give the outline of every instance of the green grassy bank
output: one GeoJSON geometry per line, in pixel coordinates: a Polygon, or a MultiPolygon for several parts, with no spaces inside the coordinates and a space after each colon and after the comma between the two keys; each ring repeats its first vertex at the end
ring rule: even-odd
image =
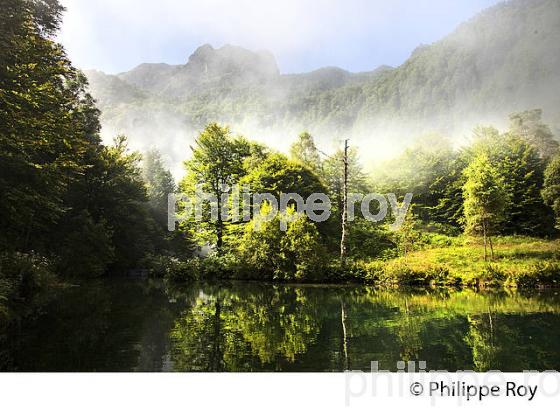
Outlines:
{"type": "Polygon", "coordinates": [[[560,239],[551,240],[517,236],[498,237],[494,239],[494,257],[484,261],[484,247],[479,238],[460,237],[449,237],[437,245],[427,244],[422,249],[410,252],[406,256],[372,259],[348,260],[345,266],[341,267],[338,259],[334,259],[323,268],[320,273],[312,277],[288,280],[275,277],[248,266],[233,255],[213,256],[172,262],[167,259],[165,264],[160,264],[153,272],[165,272],[164,277],[173,282],[186,282],[194,280],[217,279],[232,279],[289,282],[339,283],[354,282],[387,287],[402,286],[487,287],[531,288],[560,286],[560,239]]]}
{"type": "Polygon", "coordinates": [[[503,286],[508,287],[555,287],[560,285],[560,240],[549,240],[524,237],[500,237],[494,239],[494,257],[484,261],[484,248],[480,240],[469,238],[458,238],[449,246],[431,248],[415,251],[398,258],[357,263],[358,268],[354,275],[366,282],[388,285],[413,285],[487,287],[503,286]]]}

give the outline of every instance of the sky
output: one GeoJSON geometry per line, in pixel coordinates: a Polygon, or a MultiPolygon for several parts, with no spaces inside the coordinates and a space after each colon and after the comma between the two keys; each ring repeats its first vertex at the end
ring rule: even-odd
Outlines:
{"type": "Polygon", "coordinates": [[[81,69],[96,69],[113,74],[129,70],[142,63],[184,64],[195,49],[206,42],[216,47],[231,44],[254,50],[268,50],[275,56],[282,73],[306,72],[326,66],[336,66],[354,72],[371,70],[381,65],[397,66],[404,62],[418,45],[433,43],[451,32],[457,25],[500,0],[229,0],[61,0],[67,9],[59,37],[74,64],[81,69]]]}

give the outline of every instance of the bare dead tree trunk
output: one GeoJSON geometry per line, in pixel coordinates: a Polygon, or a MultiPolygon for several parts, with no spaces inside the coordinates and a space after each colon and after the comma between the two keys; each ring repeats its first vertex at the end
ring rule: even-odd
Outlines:
{"type": "Polygon", "coordinates": [[[218,190],[216,191],[217,207],[217,211],[216,232],[217,240],[216,245],[217,253],[221,253],[223,245],[223,233],[224,225],[222,217],[222,207],[223,205],[221,201],[221,197],[222,191],[218,190]]]}
{"type": "Polygon", "coordinates": [[[341,302],[341,320],[342,328],[343,346],[343,350],[344,360],[343,369],[344,371],[349,370],[348,346],[347,339],[346,319],[346,315],[344,307],[344,303],[341,298],[340,304],[341,302]]]}
{"type": "Polygon", "coordinates": [[[483,229],[484,247],[484,261],[487,261],[487,238],[486,225],[486,221],[483,221],[483,229]]]}
{"type": "Polygon", "coordinates": [[[347,207],[348,185],[348,139],[346,139],[344,149],[344,157],[343,159],[344,163],[343,186],[342,216],[341,231],[340,256],[341,263],[344,267],[346,255],[347,217],[347,207]]]}

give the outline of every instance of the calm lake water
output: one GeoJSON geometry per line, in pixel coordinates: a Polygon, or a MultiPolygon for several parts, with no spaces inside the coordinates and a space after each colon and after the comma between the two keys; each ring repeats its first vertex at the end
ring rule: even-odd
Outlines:
{"type": "Polygon", "coordinates": [[[370,361],[378,361],[380,369],[395,370],[399,360],[427,361],[427,369],[484,371],[494,369],[505,371],[538,370],[560,370],[560,295],[555,291],[529,293],[419,290],[390,291],[361,286],[291,286],[237,282],[192,285],[170,290],[157,280],[113,279],[85,283],[78,287],[63,289],[49,300],[42,301],[39,310],[0,334],[0,370],[7,371],[341,371],[347,369],[370,370],[370,361]]]}

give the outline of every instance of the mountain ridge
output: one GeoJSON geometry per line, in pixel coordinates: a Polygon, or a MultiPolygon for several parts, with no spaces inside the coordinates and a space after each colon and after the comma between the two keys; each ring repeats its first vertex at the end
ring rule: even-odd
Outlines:
{"type": "Polygon", "coordinates": [[[457,27],[452,33],[429,45],[419,45],[404,63],[395,68],[383,66],[369,72],[353,73],[337,67],[325,67],[308,73],[282,74],[270,52],[253,52],[230,44],[217,49],[207,44],[198,48],[184,65],[142,64],[127,72],[114,76],[88,72],[93,96],[99,100],[105,132],[125,132],[143,146],[157,142],[172,145],[186,153],[184,149],[206,123],[213,121],[229,124],[233,130],[267,142],[281,149],[286,148],[287,139],[306,129],[316,136],[321,144],[331,144],[343,136],[352,138],[367,158],[383,152],[394,152],[403,148],[414,136],[430,131],[448,134],[458,141],[479,123],[493,123],[504,127],[508,113],[542,107],[546,119],[557,132],[560,126],[560,5],[557,0],[511,0],[488,8],[457,27]]]}

